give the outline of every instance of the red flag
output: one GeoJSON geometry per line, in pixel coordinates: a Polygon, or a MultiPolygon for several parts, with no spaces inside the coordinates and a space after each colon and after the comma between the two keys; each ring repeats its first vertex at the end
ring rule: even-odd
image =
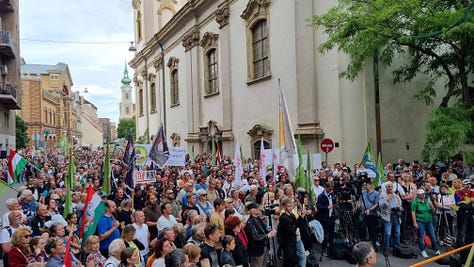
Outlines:
{"type": "Polygon", "coordinates": [[[66,250],[64,260],[63,262],[63,266],[70,267],[72,267],[71,250],[70,252],[71,246],[72,237],[69,237],[66,246],[66,250]]]}
{"type": "Polygon", "coordinates": [[[217,147],[216,158],[216,164],[217,166],[221,165],[221,160],[222,162],[221,155],[221,150],[218,142],[216,142],[217,147]]]}

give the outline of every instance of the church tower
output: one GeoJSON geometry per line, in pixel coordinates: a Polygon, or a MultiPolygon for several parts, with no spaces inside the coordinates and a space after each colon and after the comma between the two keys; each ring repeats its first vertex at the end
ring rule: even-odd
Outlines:
{"type": "Polygon", "coordinates": [[[135,115],[135,111],[134,104],[132,100],[132,91],[131,84],[132,80],[129,77],[126,63],[125,62],[124,75],[121,81],[122,85],[121,90],[120,114],[119,119],[131,119],[135,115]]]}

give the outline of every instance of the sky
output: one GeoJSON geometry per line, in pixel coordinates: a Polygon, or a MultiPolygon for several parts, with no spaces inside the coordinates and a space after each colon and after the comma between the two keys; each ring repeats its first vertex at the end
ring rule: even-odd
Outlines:
{"type": "MultiPolygon", "coordinates": [[[[49,64],[54,65],[61,61],[68,64],[73,82],[72,91],[79,91],[82,96],[97,107],[99,117],[106,117],[118,123],[119,111],[119,105],[121,98],[120,89],[125,63],[130,61],[134,57],[134,52],[129,52],[130,42],[134,40],[133,10],[130,0],[23,0],[19,2],[20,24],[20,53],[26,62],[32,64],[49,64]],[[89,93],[83,93],[86,87],[89,93]]],[[[133,72],[128,65],[129,77],[133,78],[133,72]]]]}

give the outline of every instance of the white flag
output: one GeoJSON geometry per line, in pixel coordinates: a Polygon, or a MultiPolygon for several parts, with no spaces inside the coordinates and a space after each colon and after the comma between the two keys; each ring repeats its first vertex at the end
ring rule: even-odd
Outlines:
{"type": "Polygon", "coordinates": [[[259,160],[259,166],[260,168],[259,173],[260,171],[260,176],[263,178],[265,186],[266,186],[266,173],[265,156],[264,151],[265,149],[264,144],[263,137],[261,137],[260,151],[259,160]]]}
{"type": "Polygon", "coordinates": [[[235,154],[234,158],[235,170],[235,177],[234,186],[236,186],[237,187],[242,185],[242,181],[241,177],[243,173],[243,164],[241,158],[240,152],[240,148],[239,144],[237,140],[235,140],[235,154]]]}

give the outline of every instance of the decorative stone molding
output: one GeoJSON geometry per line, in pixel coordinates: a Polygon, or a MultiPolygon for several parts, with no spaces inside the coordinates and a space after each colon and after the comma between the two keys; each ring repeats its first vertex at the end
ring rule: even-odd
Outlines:
{"type": "Polygon", "coordinates": [[[156,75],[153,73],[149,73],[147,77],[147,80],[150,82],[154,82],[156,79],[156,75]]]}
{"type": "Polygon", "coordinates": [[[172,140],[172,145],[173,147],[177,147],[180,146],[180,142],[181,138],[179,134],[175,133],[174,133],[170,136],[171,142],[172,140]]]}
{"type": "Polygon", "coordinates": [[[200,44],[204,49],[205,50],[209,49],[211,47],[217,47],[218,39],[219,35],[214,33],[208,32],[206,32],[201,40],[200,44]]]}
{"type": "Polygon", "coordinates": [[[148,75],[148,71],[149,70],[145,69],[140,72],[140,73],[144,80],[145,79],[146,80],[148,75]]]}
{"type": "Polygon", "coordinates": [[[135,73],[133,79],[133,81],[135,85],[135,87],[138,87],[139,86],[139,82],[140,82],[138,78],[137,73],[135,73]]]}
{"type": "Polygon", "coordinates": [[[137,8],[138,10],[141,4],[141,1],[139,0],[132,0],[132,7],[136,10],[137,8]]]}
{"type": "Polygon", "coordinates": [[[175,57],[170,57],[167,64],[167,67],[171,69],[174,69],[178,68],[179,59],[175,57]]]}
{"type": "Polygon", "coordinates": [[[267,16],[269,13],[269,5],[271,4],[271,0],[249,0],[245,9],[241,15],[241,19],[242,18],[248,22],[254,21],[252,19],[260,16],[267,16]]]}
{"type": "Polygon", "coordinates": [[[161,54],[157,56],[153,62],[153,67],[154,67],[156,71],[161,70],[161,69],[163,66],[163,61],[162,56],[161,54]]]}
{"type": "Polygon", "coordinates": [[[199,30],[197,29],[193,29],[192,31],[185,35],[183,39],[182,44],[185,49],[185,52],[189,51],[189,50],[198,45],[199,45],[199,30]]]}
{"type": "Polygon", "coordinates": [[[271,141],[273,133],[273,130],[259,124],[255,124],[253,128],[248,131],[247,134],[251,137],[252,143],[256,140],[257,140],[263,137],[263,139],[267,141],[271,141]]]}
{"type": "Polygon", "coordinates": [[[228,25],[229,21],[229,7],[228,3],[224,3],[223,5],[219,6],[217,10],[216,11],[216,22],[220,25],[219,27],[220,29],[228,25]]]}
{"type": "Polygon", "coordinates": [[[213,120],[209,120],[205,126],[203,126],[199,127],[200,130],[199,135],[201,142],[202,143],[206,143],[210,140],[213,139],[216,141],[221,141],[222,137],[222,133],[223,131],[222,126],[215,121],[213,120]]]}

